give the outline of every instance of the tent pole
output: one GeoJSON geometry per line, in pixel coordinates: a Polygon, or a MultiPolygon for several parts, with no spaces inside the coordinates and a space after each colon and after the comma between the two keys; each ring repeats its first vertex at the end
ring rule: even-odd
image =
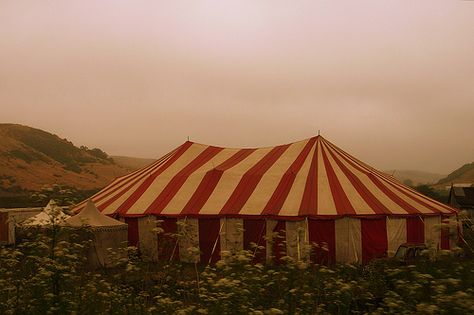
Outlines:
{"type": "Polygon", "coordinates": [[[297,259],[299,262],[301,258],[300,245],[300,241],[299,232],[297,229],[297,240],[296,238],[297,242],[297,259]]]}
{"type": "Polygon", "coordinates": [[[210,264],[216,248],[217,247],[217,243],[219,240],[220,236],[224,223],[221,223],[220,226],[219,232],[213,247],[208,263],[208,265],[210,264]]]}
{"type": "MultiPolygon", "coordinates": [[[[171,262],[175,254],[177,247],[179,243],[179,237],[177,237],[176,240],[175,245],[173,249],[172,253],[170,257],[169,262],[171,262]]],[[[186,222],[187,216],[185,216],[184,221],[185,222],[186,222]]]]}
{"type": "MultiPolygon", "coordinates": [[[[266,229],[266,221],[265,219],[265,223],[259,235],[258,241],[259,243],[261,238],[262,238],[264,230],[266,229]]],[[[258,249],[258,244],[256,244],[256,246],[252,256],[252,259],[254,259],[256,254],[256,252],[258,249]]]]}

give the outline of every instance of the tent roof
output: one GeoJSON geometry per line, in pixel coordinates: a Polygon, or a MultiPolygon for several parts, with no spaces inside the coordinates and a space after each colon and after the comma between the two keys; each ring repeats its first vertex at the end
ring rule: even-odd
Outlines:
{"type": "MultiPolygon", "coordinates": [[[[320,217],[392,215],[396,216],[452,214],[457,210],[431,199],[402,184],[391,176],[378,171],[350,155],[319,135],[302,141],[273,147],[250,149],[225,148],[200,144],[188,141],[150,165],[115,180],[91,198],[104,214],[119,214],[123,216],[140,216],[150,214],[173,217],[188,216],[225,216],[232,217],[255,216],[278,217],[320,217]]],[[[85,207],[82,203],[75,207],[77,211],[85,207]]]]}
{"type": "Polygon", "coordinates": [[[100,227],[121,226],[127,224],[119,221],[105,215],[99,211],[91,200],[87,200],[85,206],[80,213],[66,220],[66,225],[77,227],[84,225],[88,225],[92,227],[100,227]]]}
{"type": "Polygon", "coordinates": [[[51,199],[41,212],[30,218],[29,218],[22,223],[22,225],[29,226],[43,226],[50,225],[54,222],[56,224],[62,224],[65,220],[69,218],[70,216],[64,213],[61,207],[58,206],[55,201],[51,199]]]}

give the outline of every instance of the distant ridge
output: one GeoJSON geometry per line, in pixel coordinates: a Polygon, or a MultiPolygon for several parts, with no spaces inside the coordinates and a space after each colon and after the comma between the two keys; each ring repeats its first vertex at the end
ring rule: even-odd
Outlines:
{"type": "Polygon", "coordinates": [[[58,136],[42,130],[16,124],[0,124],[0,190],[4,191],[27,190],[38,190],[47,185],[63,185],[82,190],[88,190],[101,188],[116,177],[127,173],[128,169],[115,163],[113,159],[100,149],[90,149],[84,146],[77,147],[71,142],[58,136]]]}
{"type": "Polygon", "coordinates": [[[474,162],[465,164],[437,182],[435,187],[439,189],[443,189],[452,184],[457,184],[474,183],[474,162]]]}
{"type": "Polygon", "coordinates": [[[433,184],[438,182],[442,178],[447,175],[440,174],[413,170],[389,170],[384,172],[390,175],[392,175],[401,182],[414,186],[428,184],[433,184]]]}
{"type": "Polygon", "coordinates": [[[111,156],[115,162],[117,164],[131,171],[144,167],[152,163],[157,160],[155,159],[143,158],[139,158],[124,156],[111,156]]]}

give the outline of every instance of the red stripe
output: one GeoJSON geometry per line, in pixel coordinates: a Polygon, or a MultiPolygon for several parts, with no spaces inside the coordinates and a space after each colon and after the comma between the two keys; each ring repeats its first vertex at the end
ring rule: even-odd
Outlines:
{"type": "MultiPolygon", "coordinates": [[[[118,199],[124,194],[129,191],[139,182],[146,176],[150,176],[154,175],[149,173],[151,172],[146,172],[142,174],[141,175],[141,176],[137,178],[130,184],[125,188],[115,195],[113,197],[97,207],[101,211],[102,211],[118,199]]],[[[156,167],[155,169],[154,167],[152,172],[156,171],[156,167]]],[[[161,163],[158,163],[158,166],[161,166],[161,163]]],[[[127,184],[130,182],[127,182],[123,184],[127,184]]],[[[115,213],[118,210],[114,210],[115,213]]]]}
{"type": "Polygon", "coordinates": [[[410,204],[397,195],[383,184],[380,179],[373,174],[369,173],[367,175],[374,184],[393,201],[410,214],[420,214],[420,211],[410,204]]]}
{"type": "Polygon", "coordinates": [[[234,191],[226,203],[221,210],[219,214],[238,214],[253,192],[266,171],[274,164],[290,145],[278,146],[274,148],[249,170],[245,173],[234,191]]]}
{"type": "Polygon", "coordinates": [[[172,157],[161,167],[158,170],[151,174],[149,176],[127,199],[115,212],[117,212],[121,214],[125,214],[130,208],[143,194],[159,175],[165,171],[168,168],[191,147],[193,143],[188,141],[182,145],[172,157]]]}
{"type": "Polygon", "coordinates": [[[346,195],[329,161],[325,151],[321,146],[322,157],[323,155],[323,160],[328,178],[329,184],[333,198],[337,213],[341,215],[350,214],[356,214],[354,209],[352,205],[346,195]]]}
{"type": "Polygon", "coordinates": [[[122,178],[112,185],[109,186],[100,192],[101,195],[98,195],[96,199],[93,196],[93,201],[96,203],[100,201],[118,190],[126,185],[131,181],[136,179],[140,180],[150,172],[154,171],[157,168],[168,158],[177,150],[173,150],[173,151],[167,154],[155,162],[151,165],[142,169],[132,173],[127,176],[122,178]]]}
{"type": "Polygon", "coordinates": [[[9,243],[9,230],[8,213],[4,212],[0,212],[0,241],[4,242],[9,243]]]}
{"type": "Polygon", "coordinates": [[[155,171],[161,164],[161,163],[156,164],[153,168],[141,173],[133,178],[125,182],[121,185],[117,187],[102,197],[96,199],[93,201],[97,202],[106,197],[114,193],[125,186],[127,186],[125,188],[102,204],[98,206],[98,210],[102,211],[118,199],[124,194],[130,190],[133,187],[140,181],[147,176],[149,176],[151,172],[155,171]],[[129,182],[132,181],[131,183],[129,182]]]}
{"type": "Polygon", "coordinates": [[[177,218],[161,218],[162,223],[158,226],[164,230],[160,235],[159,233],[158,242],[158,259],[166,261],[173,260],[179,260],[179,251],[178,240],[176,236],[177,230],[177,218]]]}
{"type": "Polygon", "coordinates": [[[318,155],[318,151],[320,147],[320,137],[318,137],[318,141],[316,143],[316,147],[312,159],[309,172],[307,176],[304,193],[303,196],[299,211],[299,215],[309,215],[318,213],[318,155]]]}
{"type": "Polygon", "coordinates": [[[335,155],[328,147],[328,151],[334,160],[351,183],[359,194],[363,199],[371,208],[376,214],[391,214],[393,213],[375,197],[365,185],[361,182],[359,178],[346,167],[335,155]]]}
{"type": "Polygon", "coordinates": [[[362,260],[364,264],[376,258],[385,257],[387,253],[388,248],[387,231],[386,222],[385,218],[381,219],[361,219],[361,229],[362,251],[362,260]]]}
{"type": "MultiPolygon", "coordinates": [[[[401,207],[406,211],[411,214],[415,213],[417,215],[419,211],[396,194],[385,186],[378,177],[369,171],[354,162],[346,156],[338,152],[341,158],[342,158],[355,168],[361,172],[367,175],[370,180],[386,195],[393,201],[401,207]]],[[[339,148],[336,148],[329,143],[332,149],[336,150],[339,148]]]]}
{"type": "Polygon", "coordinates": [[[129,246],[131,246],[138,247],[139,239],[139,237],[138,218],[125,218],[125,223],[129,224],[128,225],[128,242],[129,246]]]}
{"type": "Polygon", "coordinates": [[[420,217],[411,217],[406,219],[407,239],[407,243],[410,243],[421,244],[425,242],[424,233],[424,223],[420,217]]]}
{"type": "Polygon", "coordinates": [[[162,210],[166,207],[173,198],[184,184],[190,175],[214,157],[223,150],[223,148],[213,147],[212,146],[207,148],[186,166],[173,177],[166,186],[146,210],[145,213],[160,214],[162,210]]]}
{"type": "Polygon", "coordinates": [[[280,211],[288,195],[298,173],[303,165],[313,146],[317,138],[311,138],[300,153],[296,159],[282,177],[279,183],[272,196],[265,207],[263,213],[265,215],[277,215],[280,211]]]}
{"type": "MultiPolygon", "coordinates": [[[[426,200],[434,203],[438,206],[452,213],[456,212],[455,210],[443,204],[425,196],[412,189],[410,189],[389,177],[388,175],[378,171],[375,169],[356,159],[339,148],[328,142],[325,142],[329,145],[334,149],[349,158],[372,174],[383,180],[413,200],[421,204],[430,209],[436,213],[442,213],[441,211],[423,201],[426,200]]],[[[419,212],[417,209],[417,213],[419,212]]]]}
{"type": "Polygon", "coordinates": [[[264,263],[266,256],[266,242],[265,238],[266,228],[266,219],[244,219],[243,222],[244,234],[243,232],[244,245],[243,243],[244,249],[256,254],[255,255],[253,261],[254,262],[264,263]],[[263,247],[263,249],[259,249],[252,247],[253,244],[259,247],[263,247]]]}
{"type": "Polygon", "coordinates": [[[336,250],[335,229],[335,220],[326,220],[308,219],[308,230],[309,242],[312,247],[311,256],[311,260],[317,263],[330,265],[335,263],[336,254],[336,250]]]}
{"type": "MultiPolygon", "coordinates": [[[[102,190],[94,195],[92,199],[96,204],[100,201],[104,199],[126,185],[131,181],[137,178],[141,179],[149,172],[155,169],[161,165],[164,161],[166,159],[174,153],[178,149],[175,149],[157,160],[150,165],[126,175],[118,178],[115,182],[113,182],[102,190]]],[[[83,209],[85,204],[88,200],[85,200],[75,205],[73,212],[78,212],[83,209]]],[[[104,207],[101,208],[104,209],[104,207]]]]}
{"type": "Polygon", "coordinates": [[[207,265],[208,263],[215,264],[220,258],[220,237],[219,233],[220,229],[220,218],[211,218],[209,219],[198,219],[199,231],[199,246],[201,254],[200,255],[200,262],[207,265]]]}
{"type": "Polygon", "coordinates": [[[440,246],[442,250],[449,250],[450,248],[450,242],[449,231],[449,227],[445,225],[445,220],[447,220],[450,218],[447,216],[441,216],[441,239],[440,246]]]}
{"type": "Polygon", "coordinates": [[[207,172],[203,179],[190,199],[184,207],[181,213],[184,214],[198,214],[213,192],[225,171],[233,167],[242,161],[255,151],[255,149],[244,149],[240,150],[227,160],[215,168],[207,172]]]}

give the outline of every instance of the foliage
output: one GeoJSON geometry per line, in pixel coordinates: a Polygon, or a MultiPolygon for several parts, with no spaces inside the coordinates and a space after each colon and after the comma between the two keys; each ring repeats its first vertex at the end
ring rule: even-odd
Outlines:
{"type": "Polygon", "coordinates": [[[38,203],[43,205],[48,203],[47,202],[52,199],[54,200],[60,205],[67,206],[76,204],[94,194],[98,190],[86,191],[79,191],[74,188],[60,185],[55,185],[51,186],[45,186],[38,192],[33,193],[30,197],[33,202],[38,203]]]}
{"type": "Polygon", "coordinates": [[[95,270],[88,269],[84,252],[90,244],[90,239],[81,240],[73,236],[66,237],[63,228],[56,226],[34,235],[15,247],[0,247],[0,314],[320,314],[380,314],[385,313],[408,314],[418,313],[431,314],[461,314],[474,312],[474,260],[456,257],[445,251],[435,260],[424,260],[415,265],[406,266],[387,260],[377,260],[366,266],[340,265],[332,267],[295,261],[289,257],[284,257],[281,265],[263,265],[252,261],[253,253],[245,251],[232,254],[228,253],[214,266],[203,266],[165,262],[150,264],[131,247],[129,259],[118,261],[115,269],[95,270]]]}
{"type": "Polygon", "coordinates": [[[54,199],[59,205],[66,206],[75,204],[90,197],[96,193],[99,189],[87,190],[78,190],[72,187],[57,185],[53,185],[51,186],[44,186],[40,191],[30,191],[22,189],[17,186],[12,186],[8,188],[0,189],[0,208],[32,207],[42,207],[46,205],[50,199],[54,199]]]}

